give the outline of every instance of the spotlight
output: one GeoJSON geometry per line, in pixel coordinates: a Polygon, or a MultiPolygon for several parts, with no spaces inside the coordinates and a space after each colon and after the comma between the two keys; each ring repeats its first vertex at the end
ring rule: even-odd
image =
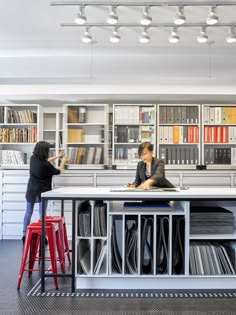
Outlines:
{"type": "Polygon", "coordinates": [[[140,22],[141,24],[146,26],[151,24],[152,20],[152,17],[150,16],[149,7],[146,6],[144,9],[144,11],[140,22]]]}
{"type": "Polygon", "coordinates": [[[113,25],[118,23],[118,18],[117,11],[115,6],[112,6],[111,11],[107,19],[107,23],[113,25]]]}
{"type": "Polygon", "coordinates": [[[84,35],[82,38],[82,42],[87,43],[88,43],[92,42],[92,37],[90,32],[88,28],[86,28],[84,35]]]}
{"type": "Polygon", "coordinates": [[[142,33],[139,39],[140,43],[148,43],[150,40],[150,34],[149,36],[148,32],[146,28],[142,31],[142,33]]]}
{"type": "Polygon", "coordinates": [[[207,43],[208,41],[208,36],[206,31],[206,27],[202,27],[200,33],[197,38],[197,41],[200,43],[207,43]]]}
{"type": "Polygon", "coordinates": [[[168,40],[169,40],[170,43],[177,43],[179,40],[179,36],[177,32],[177,30],[178,29],[174,28],[173,29],[170,36],[168,40]]]}
{"type": "Polygon", "coordinates": [[[226,38],[226,42],[229,43],[234,43],[236,42],[236,38],[235,27],[233,26],[229,29],[229,33],[227,37],[226,38]]]}
{"type": "Polygon", "coordinates": [[[186,22],[186,18],[184,14],[184,8],[185,7],[181,6],[179,8],[178,6],[177,12],[175,17],[174,22],[176,25],[181,25],[185,23],[186,22]]]}
{"type": "Polygon", "coordinates": [[[209,25],[214,25],[218,23],[219,18],[216,13],[216,7],[214,6],[212,7],[211,8],[210,13],[208,15],[206,19],[206,23],[209,25]]]}
{"type": "Polygon", "coordinates": [[[110,41],[113,43],[118,43],[119,42],[121,38],[119,32],[118,34],[117,28],[114,28],[113,32],[110,38],[110,41]]]}
{"type": "Polygon", "coordinates": [[[76,18],[75,18],[74,22],[79,25],[82,25],[86,23],[87,19],[84,13],[84,6],[80,6],[79,11],[77,14],[76,18]]]}

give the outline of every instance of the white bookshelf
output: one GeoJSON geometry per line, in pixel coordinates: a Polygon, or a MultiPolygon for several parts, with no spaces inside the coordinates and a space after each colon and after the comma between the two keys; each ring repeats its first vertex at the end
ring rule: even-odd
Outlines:
{"type": "Polygon", "coordinates": [[[204,164],[207,165],[207,169],[234,169],[236,165],[236,105],[230,104],[204,104],[202,108],[202,159],[204,164]]]}
{"type": "Polygon", "coordinates": [[[158,104],[157,131],[157,155],[165,161],[166,169],[178,169],[182,168],[189,169],[195,169],[197,164],[200,164],[201,152],[201,125],[200,104],[158,104]]]}
{"type": "Polygon", "coordinates": [[[34,145],[39,139],[39,132],[41,129],[40,109],[40,105],[34,104],[0,104],[0,150],[2,150],[1,167],[8,167],[12,165],[21,167],[24,164],[29,164],[29,160],[32,153],[34,145]],[[22,152],[20,153],[14,153],[16,152],[22,152]]]}
{"type": "Polygon", "coordinates": [[[113,130],[112,153],[112,166],[118,169],[136,168],[137,163],[140,159],[138,155],[138,148],[141,143],[145,141],[148,141],[152,143],[154,147],[154,155],[156,151],[156,104],[113,104],[113,130]]]}
{"type": "Polygon", "coordinates": [[[64,137],[65,149],[69,158],[68,168],[81,169],[103,169],[108,163],[108,104],[66,104],[64,107],[64,124],[65,128],[64,137]]]}

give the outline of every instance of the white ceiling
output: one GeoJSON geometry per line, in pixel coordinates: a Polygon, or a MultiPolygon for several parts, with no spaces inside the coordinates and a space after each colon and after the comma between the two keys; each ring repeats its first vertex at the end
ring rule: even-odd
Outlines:
{"type": "MultiPolygon", "coordinates": [[[[120,28],[122,39],[119,44],[110,44],[109,39],[111,29],[103,27],[90,29],[95,43],[87,45],[80,41],[85,28],[77,27],[61,27],[60,23],[73,23],[77,10],[77,6],[50,6],[50,0],[17,0],[5,1],[1,0],[0,5],[0,84],[117,84],[122,85],[137,84],[141,85],[156,84],[206,84],[210,85],[225,84],[234,85],[236,81],[236,44],[227,45],[225,38],[229,28],[209,28],[209,37],[212,43],[200,45],[195,39],[199,32],[199,28],[179,28],[179,34],[181,38],[179,43],[175,45],[167,43],[170,29],[166,28],[150,29],[151,41],[146,45],[140,44],[138,40],[141,28],[120,28]]],[[[176,9],[175,7],[162,6],[164,7],[153,7],[151,11],[154,23],[172,22],[176,9]]],[[[138,22],[142,13],[142,7],[118,7],[120,22],[138,22]]],[[[204,6],[197,7],[186,7],[185,11],[188,22],[200,23],[205,21],[209,8],[204,6]]],[[[109,7],[86,7],[86,12],[90,22],[104,22],[109,11],[109,7]]],[[[221,22],[236,22],[236,6],[219,6],[218,11],[221,22]]],[[[182,4],[186,1],[178,1],[182,4]]]]}

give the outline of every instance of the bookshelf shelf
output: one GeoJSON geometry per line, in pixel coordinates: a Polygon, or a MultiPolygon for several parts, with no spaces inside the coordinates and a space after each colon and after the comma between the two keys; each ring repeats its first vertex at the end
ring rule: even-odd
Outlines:
{"type": "Polygon", "coordinates": [[[216,168],[220,167],[223,169],[228,169],[232,168],[232,165],[236,165],[236,105],[204,104],[202,110],[202,160],[205,165],[207,165],[207,168],[216,168]]]}
{"type": "Polygon", "coordinates": [[[69,168],[81,169],[88,168],[96,168],[101,169],[108,164],[108,104],[66,104],[64,108],[65,143],[65,147],[69,160],[69,168]]]}

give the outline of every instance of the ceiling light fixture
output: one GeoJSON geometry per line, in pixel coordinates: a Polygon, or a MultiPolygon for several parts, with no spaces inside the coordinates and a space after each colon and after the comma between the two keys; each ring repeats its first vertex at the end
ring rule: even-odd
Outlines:
{"type": "Polygon", "coordinates": [[[107,19],[107,23],[113,25],[117,24],[118,22],[117,8],[116,6],[112,6],[110,13],[107,19]]]}
{"type": "Polygon", "coordinates": [[[177,25],[181,25],[185,23],[186,22],[186,18],[184,12],[184,8],[183,6],[179,6],[177,10],[176,15],[174,21],[175,24],[177,25]]]}
{"type": "Polygon", "coordinates": [[[206,31],[206,27],[203,26],[201,29],[200,33],[197,38],[197,41],[200,43],[207,43],[208,41],[208,36],[206,31]]]}
{"type": "Polygon", "coordinates": [[[206,19],[206,23],[209,25],[214,25],[218,23],[219,19],[219,18],[216,13],[216,6],[212,6],[208,15],[206,19]]]}
{"type": "MultiPolygon", "coordinates": [[[[149,41],[150,37],[148,33],[149,28],[159,29],[167,28],[173,30],[169,37],[169,41],[172,43],[178,42],[179,38],[178,32],[173,28],[202,28],[197,40],[202,43],[208,42],[208,36],[206,32],[206,28],[211,27],[211,30],[218,28],[231,28],[226,40],[229,43],[235,43],[236,26],[234,22],[230,21],[221,23],[217,14],[218,7],[232,6],[236,7],[236,1],[235,3],[231,0],[220,3],[219,0],[207,0],[197,1],[193,0],[185,1],[156,0],[151,1],[141,0],[111,0],[52,0],[50,5],[55,6],[77,6],[79,9],[77,18],[74,23],[61,23],[60,25],[64,27],[72,27],[103,28],[115,26],[127,29],[130,28],[148,28],[142,32],[142,36],[138,39],[145,43],[149,41]],[[150,11],[151,7],[160,8],[166,5],[176,9],[176,15],[174,21],[170,22],[164,22],[154,23],[150,11]],[[207,18],[207,22],[203,20],[198,22],[187,22],[184,10],[187,7],[197,8],[202,6],[209,9],[209,13],[207,18]],[[117,12],[118,7],[138,7],[143,10],[141,21],[136,21],[128,16],[128,19],[122,18],[122,22],[119,22],[119,18],[117,12]],[[87,10],[87,5],[89,8],[96,7],[106,7],[110,9],[110,13],[106,21],[100,20],[98,15],[92,23],[87,21],[90,10],[86,11],[86,16],[84,13],[85,7],[87,10]]],[[[86,34],[87,39],[83,38],[85,42],[91,42],[91,34],[86,34]]],[[[110,37],[118,37],[113,41],[118,42],[120,34],[110,37]]],[[[121,14],[122,10],[118,13],[121,14]]]]}
{"type": "Polygon", "coordinates": [[[139,39],[140,43],[148,43],[150,40],[150,34],[149,36],[147,28],[143,28],[145,29],[143,30],[141,35],[139,39]]]}
{"type": "Polygon", "coordinates": [[[173,28],[173,29],[170,36],[169,35],[169,39],[168,39],[170,43],[175,43],[179,42],[179,36],[177,32],[177,28],[173,28]]]}
{"type": "Polygon", "coordinates": [[[143,25],[146,26],[151,24],[152,22],[152,17],[150,15],[150,10],[148,6],[146,6],[145,8],[144,6],[144,11],[140,22],[142,26],[143,25]]]}
{"type": "Polygon", "coordinates": [[[117,27],[115,27],[112,34],[110,38],[110,40],[112,43],[116,43],[120,42],[120,38],[121,39],[119,32],[118,34],[118,30],[117,27]]]}
{"type": "Polygon", "coordinates": [[[92,41],[92,37],[90,31],[88,27],[87,26],[83,37],[82,38],[82,42],[87,43],[91,43],[92,41]]]}
{"type": "Polygon", "coordinates": [[[79,25],[82,25],[86,23],[87,19],[84,12],[84,6],[81,5],[78,12],[76,17],[75,18],[74,22],[79,25]]]}
{"type": "Polygon", "coordinates": [[[235,26],[231,26],[233,27],[230,27],[228,36],[226,38],[226,42],[229,43],[235,43],[236,41],[236,37],[235,26]]]}

